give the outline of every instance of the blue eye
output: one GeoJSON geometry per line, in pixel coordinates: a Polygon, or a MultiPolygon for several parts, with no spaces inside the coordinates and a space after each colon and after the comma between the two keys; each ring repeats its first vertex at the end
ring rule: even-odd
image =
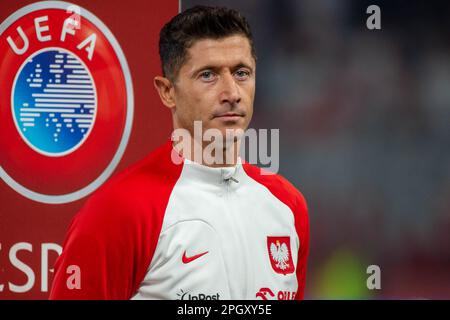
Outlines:
{"type": "Polygon", "coordinates": [[[201,79],[206,81],[210,81],[212,80],[214,75],[212,71],[203,71],[200,75],[201,79]]]}
{"type": "Polygon", "coordinates": [[[238,70],[235,74],[239,80],[243,80],[247,79],[250,75],[250,72],[245,70],[238,70]]]}

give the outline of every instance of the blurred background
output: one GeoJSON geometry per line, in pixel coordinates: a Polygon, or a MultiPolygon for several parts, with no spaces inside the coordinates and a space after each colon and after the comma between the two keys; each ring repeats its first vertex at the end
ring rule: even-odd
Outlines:
{"type": "Polygon", "coordinates": [[[257,90],[252,128],[280,128],[280,173],[289,179],[307,198],[310,213],[311,241],[305,299],[450,299],[450,29],[450,1],[435,1],[287,0],[224,0],[214,1],[182,0],[182,10],[198,4],[229,6],[240,11],[249,19],[255,37],[257,56],[257,90]],[[370,30],[366,28],[367,6],[377,4],[381,10],[381,30],[370,30]],[[366,285],[368,265],[378,265],[381,270],[381,290],[369,290],[366,285]]]}

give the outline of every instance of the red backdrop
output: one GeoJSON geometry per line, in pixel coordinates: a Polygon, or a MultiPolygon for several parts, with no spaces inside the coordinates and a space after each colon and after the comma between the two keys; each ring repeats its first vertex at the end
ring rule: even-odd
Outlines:
{"type": "MultiPolygon", "coordinates": [[[[160,65],[158,53],[158,41],[159,31],[163,24],[179,11],[179,4],[178,0],[164,1],[132,0],[111,0],[107,1],[73,0],[72,3],[91,12],[109,28],[121,47],[129,67],[133,86],[134,104],[134,113],[130,137],[124,153],[113,173],[113,175],[144,156],[150,151],[169,137],[171,128],[170,113],[163,107],[153,87],[152,80],[153,76],[160,73],[160,65]]],[[[62,246],[68,225],[74,215],[84,203],[88,196],[74,202],[59,204],[47,204],[28,199],[11,188],[5,181],[0,179],[0,299],[47,299],[53,277],[52,268],[58,254],[53,248],[57,245],[62,246]],[[48,271],[48,279],[42,278],[48,271]]],[[[19,9],[36,1],[1,0],[0,5],[0,23],[19,9]]],[[[0,95],[11,95],[4,80],[0,78],[0,95]]],[[[8,158],[8,150],[0,150],[3,157],[8,158]]],[[[11,105],[0,105],[0,108],[11,108],[11,105]]],[[[0,41],[5,43],[6,37],[0,36],[0,41]]],[[[31,49],[26,55],[32,54],[31,49]]],[[[21,161],[20,156],[16,161],[21,161]]],[[[51,28],[51,22],[47,22],[51,28]]]]}

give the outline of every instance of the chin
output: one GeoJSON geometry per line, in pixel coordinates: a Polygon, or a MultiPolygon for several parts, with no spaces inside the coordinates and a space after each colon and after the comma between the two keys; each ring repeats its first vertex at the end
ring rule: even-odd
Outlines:
{"type": "Polygon", "coordinates": [[[224,137],[227,138],[231,136],[232,137],[236,140],[242,137],[242,136],[245,132],[245,127],[241,125],[228,125],[230,126],[225,126],[222,128],[218,128],[221,132],[224,137]],[[227,133],[228,131],[228,135],[227,137],[227,133]]]}

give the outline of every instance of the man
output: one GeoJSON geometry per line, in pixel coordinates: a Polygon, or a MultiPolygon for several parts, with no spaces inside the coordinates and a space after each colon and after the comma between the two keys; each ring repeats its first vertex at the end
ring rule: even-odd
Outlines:
{"type": "Polygon", "coordinates": [[[181,132],[188,132],[189,136],[174,143],[170,140],[138,163],[109,181],[92,196],[70,226],[62,255],[58,259],[50,298],[57,299],[303,299],[309,240],[309,228],[306,204],[301,194],[281,176],[267,174],[256,167],[240,160],[237,155],[240,134],[249,124],[253,110],[256,63],[252,37],[248,23],[238,12],[224,8],[215,8],[198,6],[185,11],[175,17],[160,31],[160,52],[164,76],[155,77],[154,83],[164,105],[170,109],[173,117],[174,133],[173,138],[181,132]],[[216,141],[222,147],[210,153],[210,160],[203,157],[207,147],[204,141],[195,137],[195,122],[201,124],[203,130],[213,130],[223,138],[216,141]],[[79,270],[79,279],[75,279],[75,272],[67,270],[79,270]],[[200,149],[202,157],[195,157],[195,151],[200,149]]]}

